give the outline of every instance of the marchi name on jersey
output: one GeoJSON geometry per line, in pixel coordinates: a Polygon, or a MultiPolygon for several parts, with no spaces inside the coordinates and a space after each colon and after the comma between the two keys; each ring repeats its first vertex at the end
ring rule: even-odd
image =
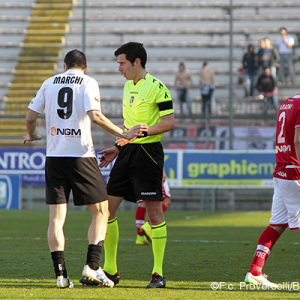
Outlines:
{"type": "Polygon", "coordinates": [[[82,84],[83,78],[84,77],[77,76],[73,75],[75,76],[58,76],[54,77],[53,84],[82,84]]]}

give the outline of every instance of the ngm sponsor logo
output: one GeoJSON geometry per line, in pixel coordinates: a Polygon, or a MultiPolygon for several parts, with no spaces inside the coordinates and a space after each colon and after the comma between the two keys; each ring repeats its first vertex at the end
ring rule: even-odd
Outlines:
{"type": "Polygon", "coordinates": [[[81,136],[81,129],[75,130],[77,129],[66,128],[60,129],[62,128],[51,127],[51,132],[50,132],[52,136],[63,136],[76,138],[80,138],[81,136]]]}
{"type": "Polygon", "coordinates": [[[280,146],[276,146],[275,149],[275,153],[282,152],[282,153],[287,152],[291,152],[291,145],[282,145],[280,146]]]}

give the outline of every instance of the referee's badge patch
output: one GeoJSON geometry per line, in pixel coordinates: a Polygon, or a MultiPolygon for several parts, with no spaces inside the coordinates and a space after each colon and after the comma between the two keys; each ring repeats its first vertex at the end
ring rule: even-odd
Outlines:
{"type": "Polygon", "coordinates": [[[134,96],[132,96],[130,100],[130,104],[132,104],[134,100],[134,96]]]}

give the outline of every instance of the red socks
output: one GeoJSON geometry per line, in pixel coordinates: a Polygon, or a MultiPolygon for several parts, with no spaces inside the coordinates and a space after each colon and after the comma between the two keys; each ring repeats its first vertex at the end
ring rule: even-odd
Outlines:
{"type": "Polygon", "coordinates": [[[167,209],[168,207],[163,203],[162,202],[162,206],[163,214],[167,209]]]}
{"type": "Polygon", "coordinates": [[[142,235],[144,234],[140,232],[141,225],[142,226],[145,222],[146,208],[139,206],[138,206],[136,210],[136,223],[137,233],[138,235],[142,235]]]}
{"type": "Polygon", "coordinates": [[[262,269],[265,263],[267,258],[271,252],[272,249],[275,244],[280,236],[280,234],[274,229],[269,226],[263,231],[263,232],[259,238],[257,248],[251,265],[250,266],[250,271],[252,275],[257,276],[262,274],[262,269]]]}
{"type": "MultiPolygon", "coordinates": [[[[136,214],[135,216],[136,222],[137,234],[140,235],[144,235],[140,230],[141,227],[145,222],[146,208],[139,206],[138,206],[136,210],[136,214]]],[[[163,213],[167,210],[167,206],[163,203],[162,204],[163,213]]]]}

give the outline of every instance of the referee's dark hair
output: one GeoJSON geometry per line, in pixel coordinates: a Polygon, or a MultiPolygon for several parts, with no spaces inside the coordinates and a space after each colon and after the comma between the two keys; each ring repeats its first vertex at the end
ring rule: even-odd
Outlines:
{"type": "Polygon", "coordinates": [[[144,69],[147,61],[147,53],[142,43],[134,42],[128,42],[117,49],[114,53],[114,54],[116,57],[121,54],[125,54],[126,55],[126,59],[130,61],[133,64],[137,57],[138,58],[141,60],[141,65],[144,69]]]}
{"type": "Polygon", "coordinates": [[[87,66],[86,57],[84,53],[76,49],[67,53],[64,59],[64,61],[68,68],[78,68],[83,69],[87,66]]]}

